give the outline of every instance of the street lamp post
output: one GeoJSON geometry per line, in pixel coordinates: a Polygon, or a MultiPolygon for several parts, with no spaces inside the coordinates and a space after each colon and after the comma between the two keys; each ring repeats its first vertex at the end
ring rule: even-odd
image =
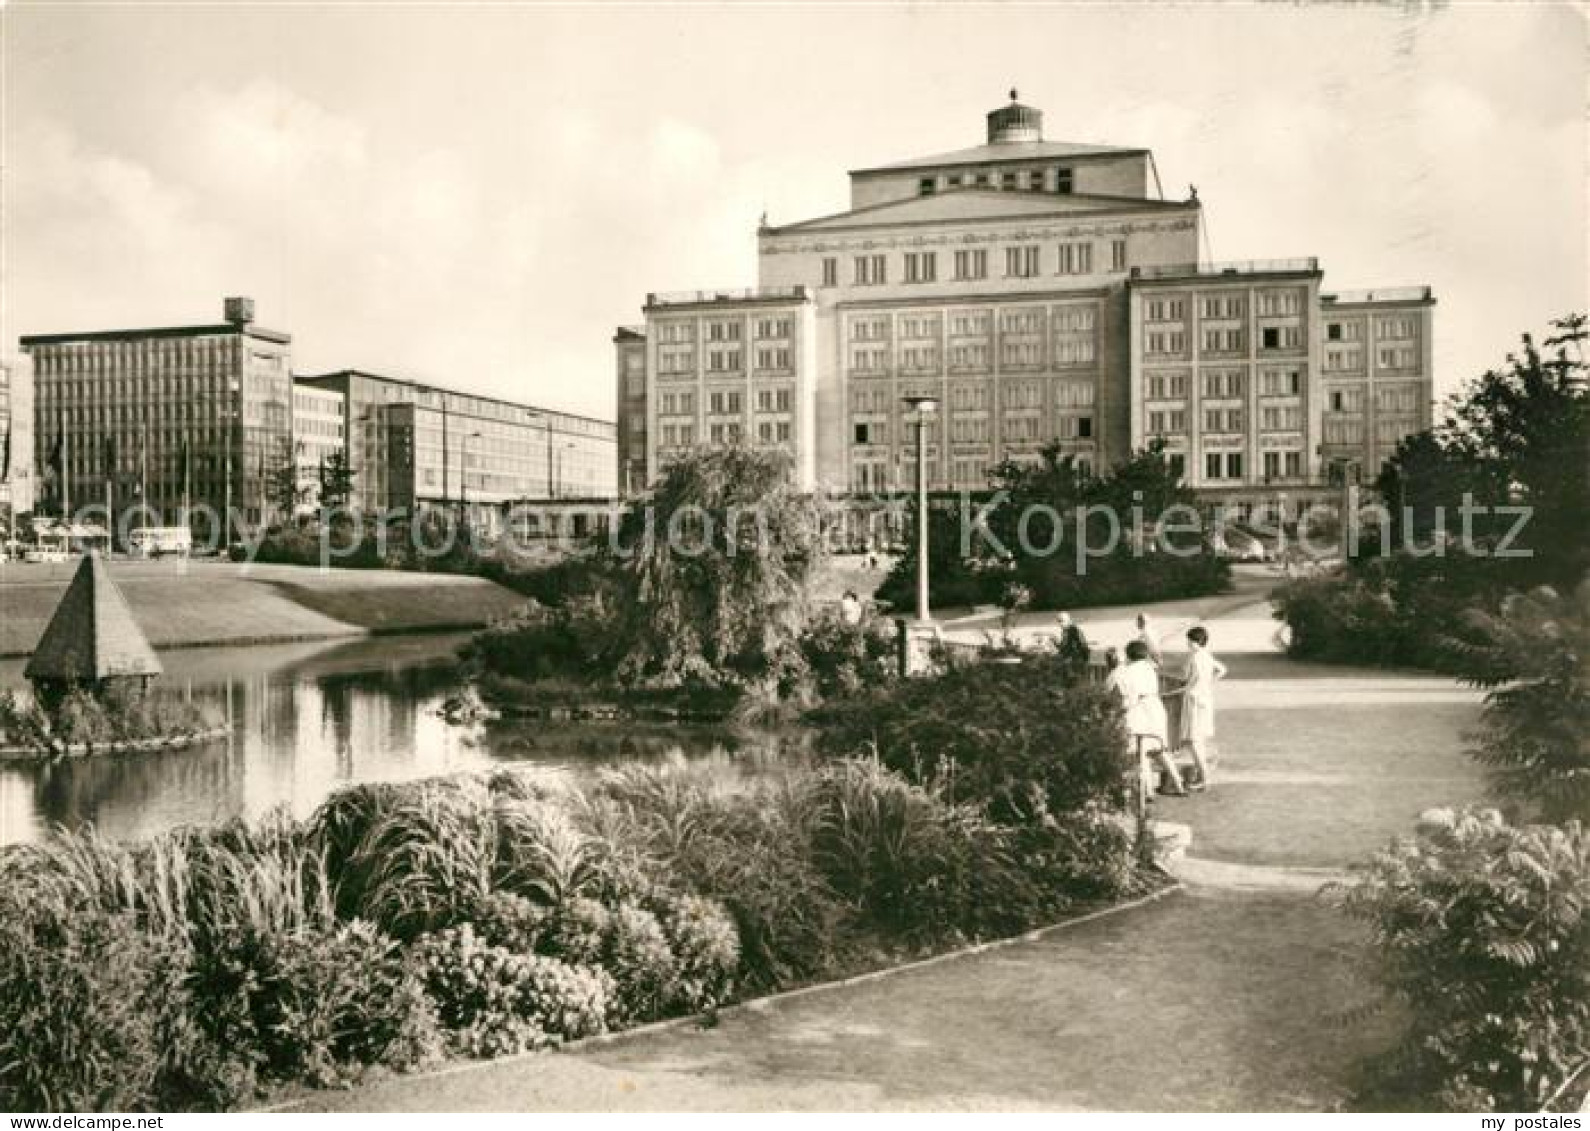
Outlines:
{"type": "Polygon", "coordinates": [[[930,396],[908,396],[902,400],[916,415],[916,465],[918,557],[917,584],[917,622],[924,625],[930,621],[928,555],[929,549],[927,476],[926,465],[925,432],[929,418],[937,411],[938,399],[930,396]]]}

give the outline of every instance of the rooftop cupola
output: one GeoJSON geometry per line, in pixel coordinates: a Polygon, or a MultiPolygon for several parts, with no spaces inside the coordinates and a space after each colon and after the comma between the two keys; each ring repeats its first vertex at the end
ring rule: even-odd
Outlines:
{"type": "Polygon", "coordinates": [[[1013,88],[1010,92],[1011,103],[987,114],[987,140],[989,144],[1033,142],[1042,141],[1042,111],[1022,104],[1018,101],[1018,91],[1013,88]]]}

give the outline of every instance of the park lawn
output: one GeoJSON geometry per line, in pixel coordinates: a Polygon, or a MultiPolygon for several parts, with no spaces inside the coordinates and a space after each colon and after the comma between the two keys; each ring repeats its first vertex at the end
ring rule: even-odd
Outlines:
{"type": "MultiPolygon", "coordinates": [[[[389,571],[327,570],[296,566],[165,562],[114,562],[111,571],[145,633],[156,647],[258,643],[332,638],[374,632],[420,631],[477,627],[522,605],[523,599],[500,585],[478,578],[389,571]]],[[[0,575],[0,655],[23,656],[34,650],[76,566],[11,564],[0,575]]]]}

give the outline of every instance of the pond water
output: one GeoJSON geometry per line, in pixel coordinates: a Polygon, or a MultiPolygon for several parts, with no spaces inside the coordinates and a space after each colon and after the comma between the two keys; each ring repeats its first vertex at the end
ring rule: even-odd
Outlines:
{"type": "MultiPolygon", "coordinates": [[[[114,839],[142,839],[180,825],[209,824],[240,816],[254,817],[279,804],[304,817],[333,790],[351,783],[406,780],[502,766],[527,767],[552,779],[592,773],[601,766],[678,757],[718,757],[728,765],[761,761],[799,738],[716,728],[628,723],[551,723],[536,719],[455,725],[440,717],[439,706],[460,684],[455,652],[466,636],[450,634],[363,639],[353,642],[171,650],[162,653],[164,692],[192,696],[233,725],[230,737],[188,749],[61,761],[51,764],[0,763],[0,845],[35,840],[56,823],[74,828],[90,823],[114,839]]],[[[0,661],[0,688],[25,686],[21,659],[0,661]]]]}

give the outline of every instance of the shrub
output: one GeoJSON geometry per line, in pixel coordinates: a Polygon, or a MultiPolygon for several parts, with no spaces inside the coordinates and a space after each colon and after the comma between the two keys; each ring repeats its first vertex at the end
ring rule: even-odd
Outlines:
{"type": "Polygon", "coordinates": [[[341,884],[349,888],[349,900],[359,913],[402,940],[459,921],[465,911],[492,890],[497,857],[497,829],[491,806],[480,791],[443,781],[432,781],[391,794],[358,843],[342,874],[341,884]]]}
{"type": "Polygon", "coordinates": [[[474,636],[464,650],[465,657],[479,662],[486,671],[525,681],[566,678],[604,682],[611,674],[610,651],[613,632],[612,617],[601,599],[581,596],[552,607],[531,602],[525,609],[474,636]]]}
{"type": "Polygon", "coordinates": [[[740,964],[740,946],[733,920],[720,904],[694,895],[667,894],[658,898],[655,908],[677,962],[670,1011],[692,1013],[712,1008],[728,999],[740,964]]]}
{"type": "Polygon", "coordinates": [[[1470,683],[1488,689],[1481,730],[1475,737],[1472,755],[1490,767],[1501,790],[1532,803],[1547,819],[1590,818],[1590,665],[1590,582],[1588,578],[1566,597],[1547,587],[1507,598],[1495,616],[1477,609],[1468,614],[1467,625],[1482,642],[1461,652],[1456,665],[1470,683]]]}
{"type": "Polygon", "coordinates": [[[468,924],[419,937],[410,953],[411,966],[425,986],[456,1050],[471,1056],[495,1056],[525,1051],[604,1032],[607,1025],[613,994],[613,981],[606,972],[542,956],[518,954],[483,942],[468,924]]]}
{"type": "Polygon", "coordinates": [[[897,672],[895,632],[889,622],[877,617],[868,617],[855,624],[847,623],[837,612],[830,611],[813,619],[800,638],[799,645],[809,673],[812,690],[820,700],[848,696],[891,681],[897,672]]]}
{"type": "Polygon", "coordinates": [[[821,752],[840,757],[874,754],[885,765],[914,783],[942,788],[948,801],[986,804],[990,816],[1001,823],[1029,824],[1099,805],[1115,811],[1126,801],[1126,739],[1117,697],[1100,686],[1065,686],[1073,674],[1060,656],[1042,656],[1016,664],[974,664],[931,678],[906,681],[888,690],[813,712],[821,752]]]}
{"type": "Polygon", "coordinates": [[[1590,835],[1582,825],[1510,827],[1494,812],[1431,813],[1413,838],[1401,838],[1358,869],[1355,883],[1330,889],[1347,913],[1371,926],[1381,954],[1380,979],[1409,1009],[1408,1031],[1396,1056],[1381,1066],[1377,1087],[1390,1091],[1369,1097],[1377,1107],[1396,1099],[1458,1111],[1573,1110],[1590,1088],[1590,835]]]}
{"type": "Polygon", "coordinates": [[[356,922],[325,932],[268,933],[247,927],[229,933],[217,932],[194,958],[194,1017],[219,1048],[267,1078],[326,1086],[350,1081],[365,1064],[382,1063],[402,1069],[425,1062],[438,1051],[434,1014],[417,981],[407,972],[394,942],[369,924],[356,922]]]}
{"type": "Polygon", "coordinates": [[[70,920],[0,918],[0,1107],[11,1112],[137,1110],[150,1108],[163,1060],[159,1019],[162,997],[176,987],[157,977],[156,943],[137,931],[134,915],[86,912],[70,920]]]}
{"type": "Polygon", "coordinates": [[[650,1020],[666,1015],[678,995],[674,987],[678,974],[678,963],[662,925],[653,913],[633,903],[623,903],[612,910],[601,966],[615,978],[614,1016],[622,1020],[650,1020]]]}
{"type": "Polygon", "coordinates": [[[600,962],[611,926],[611,915],[607,908],[592,899],[576,898],[560,906],[541,940],[540,953],[557,957],[571,963],[594,964],[600,962]]]}
{"type": "Polygon", "coordinates": [[[549,929],[552,911],[522,896],[506,892],[494,891],[485,896],[471,910],[469,918],[481,939],[490,945],[501,947],[518,954],[534,954],[549,929]]]}

